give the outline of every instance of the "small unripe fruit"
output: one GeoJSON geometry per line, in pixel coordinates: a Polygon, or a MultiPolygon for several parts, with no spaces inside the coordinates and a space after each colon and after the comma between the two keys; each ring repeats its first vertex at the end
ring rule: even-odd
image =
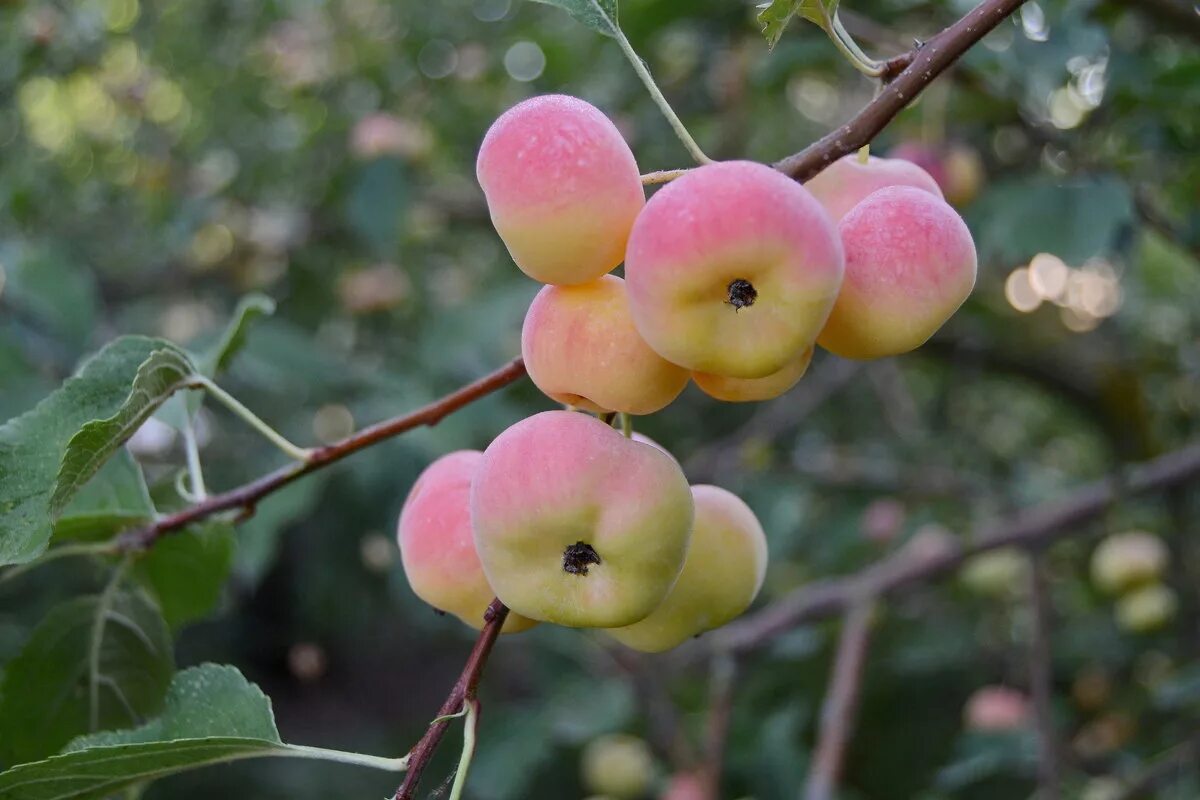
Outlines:
{"type": "Polygon", "coordinates": [[[653,196],[635,222],[626,254],[625,276],[635,323],[646,342],[665,359],[694,371],[739,378],[762,378],[793,364],[812,344],[829,313],[841,283],[843,264],[840,244],[828,216],[804,188],[771,168],[750,162],[725,162],[701,166],[665,186],[653,196]]]}
{"type": "Polygon", "coordinates": [[[665,407],[683,391],[688,379],[687,371],[663,359],[644,342],[633,323],[624,280],[608,275],[578,286],[546,286],[538,293],[527,312],[522,331],[522,354],[531,379],[546,395],[559,402],[595,412],[618,411],[638,415],[650,414],[665,407]]]}
{"type": "Polygon", "coordinates": [[[1091,573],[1093,581],[1102,591],[1112,594],[1118,594],[1133,587],[1157,581],[1164,573],[1169,556],[1166,546],[1158,537],[1143,531],[1132,531],[1125,533],[1109,536],[1100,543],[1092,554],[1091,573]]]}
{"type": "Polygon", "coordinates": [[[779,397],[797,384],[807,371],[813,355],[813,348],[807,348],[800,357],[794,360],[778,371],[761,378],[735,378],[699,372],[692,373],[692,377],[697,386],[708,395],[716,399],[729,402],[748,402],[763,401],[779,397]]]}
{"type": "Polygon", "coordinates": [[[768,559],[766,537],[754,512],[737,495],[716,486],[698,485],[692,488],[695,512],[691,543],[678,581],[660,605],[644,619],[631,625],[608,631],[612,636],[627,646],[646,652],[661,652],[674,647],[692,637],[721,626],[738,616],[752,603],[763,583],[768,559]]]}
{"type": "Polygon", "coordinates": [[[838,227],[846,255],[846,278],[831,315],[817,342],[823,347],[846,358],[867,359],[903,353],[919,347],[943,325],[964,302],[974,287],[977,265],[974,242],[964,220],[944,201],[923,190],[895,185],[872,193],[843,218],[838,227]]]}
{"type": "Polygon", "coordinates": [[[941,198],[942,192],[935,178],[914,162],[898,158],[880,158],[872,156],[863,164],[857,154],[851,154],[838,160],[807,182],[805,186],[822,205],[836,224],[860,202],[879,189],[891,186],[908,186],[922,190],[941,198]]]}
{"type": "Polygon", "coordinates": [[[964,709],[964,721],[968,729],[992,732],[1016,730],[1025,727],[1031,718],[1031,710],[1030,703],[1026,695],[1018,690],[1002,686],[988,686],[980,689],[971,695],[964,709]]]}
{"type": "Polygon", "coordinates": [[[960,572],[960,579],[965,587],[978,594],[990,597],[1011,597],[1025,590],[1028,584],[1029,568],[1028,557],[1018,550],[1007,548],[1002,548],[977,555],[967,561],[960,572]]]}
{"type": "Polygon", "coordinates": [[[547,95],[529,99],[508,110],[494,122],[484,139],[477,159],[477,177],[484,192],[493,224],[517,265],[529,276],[545,283],[570,285],[588,282],[608,272],[621,262],[632,223],[646,202],[635,158],[613,123],[597,108],[579,99],[561,95],[547,95]]]}
{"type": "Polygon", "coordinates": [[[677,462],[657,448],[631,440],[591,416],[579,412],[547,411],[520,421],[499,435],[487,449],[471,490],[471,512],[476,545],[485,572],[498,597],[514,611],[528,617],[574,627],[613,627],[630,624],[644,618],[660,604],[682,570],[692,526],[693,504],[690,490],[677,462]]]}
{"type": "Polygon", "coordinates": [[[1178,606],[1178,602],[1175,592],[1167,586],[1160,584],[1151,584],[1134,589],[1121,597],[1116,603],[1115,614],[1118,627],[1124,630],[1135,633],[1145,633],[1160,629],[1173,618],[1178,606]]]}
{"type": "Polygon", "coordinates": [[[941,185],[947,202],[959,207],[967,205],[978,196],[986,180],[986,174],[983,162],[977,150],[966,144],[956,144],[950,146],[945,153],[943,161],[945,176],[945,182],[941,185]]]}
{"type": "MultiPolygon", "coordinates": [[[[484,458],[480,451],[456,451],[439,458],[425,469],[411,488],[400,515],[397,535],[403,567],[409,583],[415,594],[434,608],[454,615],[470,626],[479,629],[484,625],[484,614],[495,594],[488,582],[476,553],[470,520],[469,499],[471,481],[484,458]]],[[[502,631],[508,633],[527,629],[536,623],[517,614],[509,613],[502,631]]]]}
{"type": "Polygon", "coordinates": [[[649,747],[645,741],[635,736],[624,734],[610,734],[590,741],[583,750],[581,762],[582,779],[585,789],[593,793],[620,800],[630,800],[644,796],[655,776],[655,762],[649,747]]]}

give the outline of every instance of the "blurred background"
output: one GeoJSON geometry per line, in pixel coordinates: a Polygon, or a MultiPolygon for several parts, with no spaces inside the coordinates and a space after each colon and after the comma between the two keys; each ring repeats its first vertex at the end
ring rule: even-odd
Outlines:
{"type": "MultiPolygon", "coordinates": [[[[490,225],[474,175],[474,152],[492,119],[532,93],[569,92],[597,104],[616,119],[645,171],[688,165],[683,151],[616,47],[553,8],[519,0],[419,2],[278,0],[5,0],[0,18],[0,420],[29,409],[91,352],[120,333],[148,333],[191,344],[216,337],[242,294],[257,289],[278,301],[278,314],[260,324],[222,384],[298,443],[326,442],[427,401],[519,354],[520,320],[537,287],[514,267],[490,225]]],[[[770,404],[722,405],[691,389],[671,408],[637,425],[680,457],[692,482],[715,482],[743,495],[765,523],[772,562],[760,606],[817,578],[859,571],[920,535],[969,537],[979,526],[1191,441],[1200,429],[1200,15],[1173,0],[1031,0],[902,114],[872,146],[924,161],[968,220],[981,253],[979,286],[964,308],[931,344],[905,357],[858,365],[821,354],[794,392],[770,404]]],[[[402,578],[394,522],[412,480],[435,456],[456,448],[483,448],[503,427],[551,404],[526,381],[426,429],[364,452],[269,499],[240,530],[232,564],[210,570],[215,609],[176,618],[177,663],[232,662],[271,696],[285,741],[396,755],[416,741],[458,673],[474,633],[419,603],[402,578]]],[[[1055,612],[1053,706],[1067,761],[1067,797],[1113,800],[1122,777],[1195,732],[1200,716],[1200,494],[1194,488],[1125,502],[1048,552],[1055,612]],[[1104,593],[1089,563],[1097,541],[1125,530],[1145,530],[1170,553],[1153,602],[1104,593]]],[[[866,800],[1019,798],[1031,795],[1037,769],[1028,698],[1029,615],[1020,557],[1002,553],[887,605],[877,622],[842,797],[866,800]]],[[[681,731],[699,735],[707,708],[705,666],[613,655],[596,635],[546,626],[501,641],[484,682],[481,742],[467,795],[484,800],[581,797],[580,750],[599,735],[622,731],[651,739],[661,781],[674,770],[646,698],[671,699],[681,731]]],[[[731,0],[625,0],[621,23],[701,145],[714,157],[772,160],[796,151],[852,115],[874,92],[815,27],[797,20],[769,53],[748,3],[731,0]]],[[[799,628],[749,658],[738,678],[722,797],[792,798],[804,782],[838,625],[799,628]]],[[[392,775],[289,760],[214,768],[160,782],[145,798],[382,796],[396,788],[392,775]]],[[[893,56],[962,15],[970,3],[863,0],[844,10],[846,24],[872,55],[893,56]]],[[[62,562],[0,590],[0,663],[14,656],[45,609],[103,577],[83,564],[62,562]]],[[[235,418],[211,408],[199,417],[206,472],[213,489],[229,488],[278,465],[280,458],[235,418]]],[[[183,449],[171,427],[151,422],[129,445],[168,506],[183,449]]],[[[1182,771],[1151,797],[1200,797],[1195,767],[1182,771]]],[[[431,794],[458,756],[453,732],[424,784],[431,794]]]]}

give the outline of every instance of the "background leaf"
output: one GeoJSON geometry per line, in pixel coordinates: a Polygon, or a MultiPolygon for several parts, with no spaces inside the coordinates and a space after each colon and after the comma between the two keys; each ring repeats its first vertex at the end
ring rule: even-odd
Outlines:
{"type": "Polygon", "coordinates": [[[576,19],[591,29],[606,36],[616,37],[618,30],[618,0],[534,0],[534,2],[555,6],[564,10],[576,19]]]}
{"type": "Polygon", "coordinates": [[[197,362],[201,372],[208,377],[214,377],[225,370],[245,345],[250,331],[257,320],[274,314],[276,307],[274,300],[267,296],[259,293],[252,293],[241,298],[228,325],[217,343],[205,351],[197,362]]]}
{"type": "Polygon", "coordinates": [[[134,574],[147,585],[157,602],[168,625],[173,629],[209,614],[216,606],[233,563],[236,540],[233,526],[222,523],[212,523],[189,528],[165,537],[137,561],[134,574]]]}
{"type": "MultiPolygon", "coordinates": [[[[22,650],[7,666],[0,692],[0,761],[11,765],[36,760],[58,751],[73,738],[88,732],[90,711],[89,686],[89,657],[93,627],[101,606],[99,596],[78,597],[53,609],[36,628],[22,650]]],[[[121,592],[116,595],[107,613],[99,654],[99,728],[110,728],[138,722],[159,710],[174,669],[170,636],[158,610],[138,593],[121,592]]]]}
{"type": "Polygon", "coordinates": [[[0,564],[24,563],[43,552],[51,534],[50,499],[68,443],[84,425],[94,420],[110,418],[124,405],[140,365],[156,351],[172,347],[165,340],[131,336],[117,339],[83,364],[78,373],[30,411],[0,426],[0,564]]]}

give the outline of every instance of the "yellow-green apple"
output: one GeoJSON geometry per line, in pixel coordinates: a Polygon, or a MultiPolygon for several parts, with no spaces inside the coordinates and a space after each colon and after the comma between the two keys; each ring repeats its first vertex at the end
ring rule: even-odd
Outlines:
{"type": "Polygon", "coordinates": [[[698,167],[656,192],[636,220],[626,251],[625,277],[636,326],[649,345],[667,360],[694,371],[739,378],[763,378],[792,364],[810,347],[828,315],[842,281],[843,261],[840,243],[829,218],[806,189],[767,166],[737,160],[698,167]]]}
{"type": "Polygon", "coordinates": [[[687,371],[663,359],[643,341],[634,324],[623,279],[607,274],[587,283],[574,286],[546,286],[536,295],[526,315],[521,336],[522,354],[531,379],[543,392],[556,401],[594,412],[623,412],[636,415],[649,414],[664,408],[680,394],[688,381],[687,371]]]}
{"type": "Polygon", "coordinates": [[[649,616],[631,625],[610,630],[609,634],[627,646],[646,652],[660,652],[675,647],[690,638],[723,625],[741,614],[757,596],[764,579],[768,560],[766,537],[756,515],[742,500],[727,490],[711,485],[692,486],[695,511],[692,538],[682,572],[674,587],[662,602],[649,616]]]}
{"type": "Polygon", "coordinates": [[[971,557],[964,565],[960,574],[960,579],[965,587],[979,595],[998,598],[1012,597],[1024,592],[1028,584],[1029,566],[1028,555],[1014,548],[1000,548],[971,557]]]}
{"type": "Polygon", "coordinates": [[[546,95],[528,99],[505,112],[493,124],[484,138],[477,160],[477,178],[485,194],[491,219],[517,265],[529,276],[545,283],[570,285],[590,281],[612,270],[623,258],[626,241],[636,216],[646,202],[635,158],[614,124],[599,109],[580,99],[562,95],[546,95]]]}
{"type": "Polygon", "coordinates": [[[952,316],[973,290],[978,262],[972,236],[963,219],[941,198],[922,190],[905,186],[891,186],[876,191],[853,208],[837,225],[846,254],[846,278],[829,319],[817,340],[822,347],[846,358],[867,359],[909,352],[924,343],[952,316]]]}
{"type": "Polygon", "coordinates": [[[1123,595],[1117,602],[1115,612],[1117,625],[1124,630],[1136,633],[1145,633],[1161,628],[1174,616],[1178,606],[1178,602],[1175,592],[1170,588],[1158,582],[1136,588],[1123,595]]]}
{"type": "Polygon", "coordinates": [[[648,744],[636,736],[618,733],[601,736],[588,742],[583,749],[581,760],[581,776],[584,787],[590,792],[617,800],[632,800],[645,795],[655,777],[655,761],[648,744]]]}
{"type": "Polygon", "coordinates": [[[882,188],[900,185],[921,189],[941,198],[942,192],[935,178],[919,165],[908,160],[896,158],[880,158],[872,156],[864,163],[857,154],[851,154],[838,160],[804,184],[823,206],[836,224],[852,209],[869,195],[882,188]]]}
{"type": "Polygon", "coordinates": [[[799,382],[806,372],[813,356],[813,348],[809,347],[799,357],[786,365],[781,370],[761,378],[735,378],[708,373],[694,372],[692,377],[697,386],[708,395],[719,400],[731,402],[749,402],[769,400],[784,394],[799,382]]]}
{"type": "MultiPolygon", "coordinates": [[[[424,470],[412,487],[401,511],[397,534],[403,567],[410,586],[418,597],[438,610],[452,614],[477,630],[484,625],[484,613],[495,595],[485,576],[476,551],[471,527],[469,501],[471,481],[483,460],[483,452],[463,450],[450,453],[436,460],[424,470]]],[[[536,623],[517,614],[509,613],[502,632],[509,633],[527,629],[536,623]]]]}
{"type": "Polygon", "coordinates": [[[1091,561],[1092,580],[1102,590],[1111,594],[1117,594],[1137,586],[1157,581],[1165,570],[1169,557],[1166,547],[1161,539],[1146,531],[1131,531],[1106,537],[1094,550],[1091,561]]]}
{"type": "Polygon", "coordinates": [[[660,604],[677,579],[687,553],[693,518],[693,498],[679,465],[660,449],[630,439],[593,417],[580,412],[547,411],[518,422],[499,435],[486,450],[471,488],[471,513],[476,546],[489,582],[505,605],[523,616],[573,627],[618,627],[643,619],[660,604]]]}

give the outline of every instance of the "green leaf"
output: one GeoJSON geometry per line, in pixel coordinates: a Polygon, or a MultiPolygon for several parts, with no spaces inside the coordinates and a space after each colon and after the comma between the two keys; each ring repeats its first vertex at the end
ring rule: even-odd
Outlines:
{"type": "Polygon", "coordinates": [[[285,756],[332,760],[395,770],[402,768],[404,762],[285,744],[279,738],[268,698],[233,667],[206,664],[179,672],[171,683],[161,716],[137,729],[88,735],[72,741],[64,753],[36,763],[20,765],[0,774],[0,796],[8,800],[98,800],[137,784],[198,767],[256,757],[285,756]]]}
{"type": "Polygon", "coordinates": [[[66,506],[70,499],[99,469],[102,464],[175,392],[186,387],[197,371],[185,352],[167,343],[163,348],[156,350],[139,366],[127,399],[112,416],[87,423],[70,439],[58,473],[55,489],[49,504],[50,515],[57,517],[66,506]]]}
{"type": "Polygon", "coordinates": [[[273,315],[276,308],[275,302],[268,296],[258,293],[253,293],[242,297],[228,326],[219,341],[202,355],[197,362],[202,373],[210,378],[225,370],[245,345],[250,328],[260,318],[273,315]]]}
{"type": "Polygon", "coordinates": [[[615,38],[618,34],[618,0],[534,0],[534,2],[555,6],[565,11],[577,20],[598,33],[615,38]]]}
{"type": "Polygon", "coordinates": [[[97,617],[103,612],[103,632],[98,651],[98,727],[106,728],[135,723],[159,710],[174,670],[170,636],[160,614],[142,595],[118,592],[106,606],[101,597],[80,597],[52,609],[35,629],[22,651],[8,664],[0,690],[0,760],[12,764],[35,760],[59,751],[69,740],[88,731],[91,717],[90,654],[97,617]]]}
{"type": "Polygon", "coordinates": [[[110,344],[82,365],[77,374],[30,411],[0,426],[0,565],[27,562],[44,551],[52,530],[49,503],[68,442],[90,421],[112,417],[124,405],[140,365],[155,352],[173,346],[164,340],[141,337],[123,337],[110,344]]]}
{"type": "Polygon", "coordinates": [[[54,540],[99,541],[110,538],[119,531],[146,523],[154,517],[156,511],[140,466],[127,450],[121,448],[79,491],[54,523],[53,536],[54,540]]]}
{"type": "Polygon", "coordinates": [[[136,565],[135,574],[150,590],[158,602],[167,623],[173,629],[209,614],[217,604],[232,567],[235,549],[235,534],[231,525],[215,523],[191,528],[161,539],[136,565]]]}
{"type": "Polygon", "coordinates": [[[758,21],[762,27],[762,32],[770,47],[774,48],[788,24],[794,16],[798,15],[817,25],[827,32],[831,32],[831,20],[839,4],[839,0],[772,0],[759,6],[758,21]]]}

